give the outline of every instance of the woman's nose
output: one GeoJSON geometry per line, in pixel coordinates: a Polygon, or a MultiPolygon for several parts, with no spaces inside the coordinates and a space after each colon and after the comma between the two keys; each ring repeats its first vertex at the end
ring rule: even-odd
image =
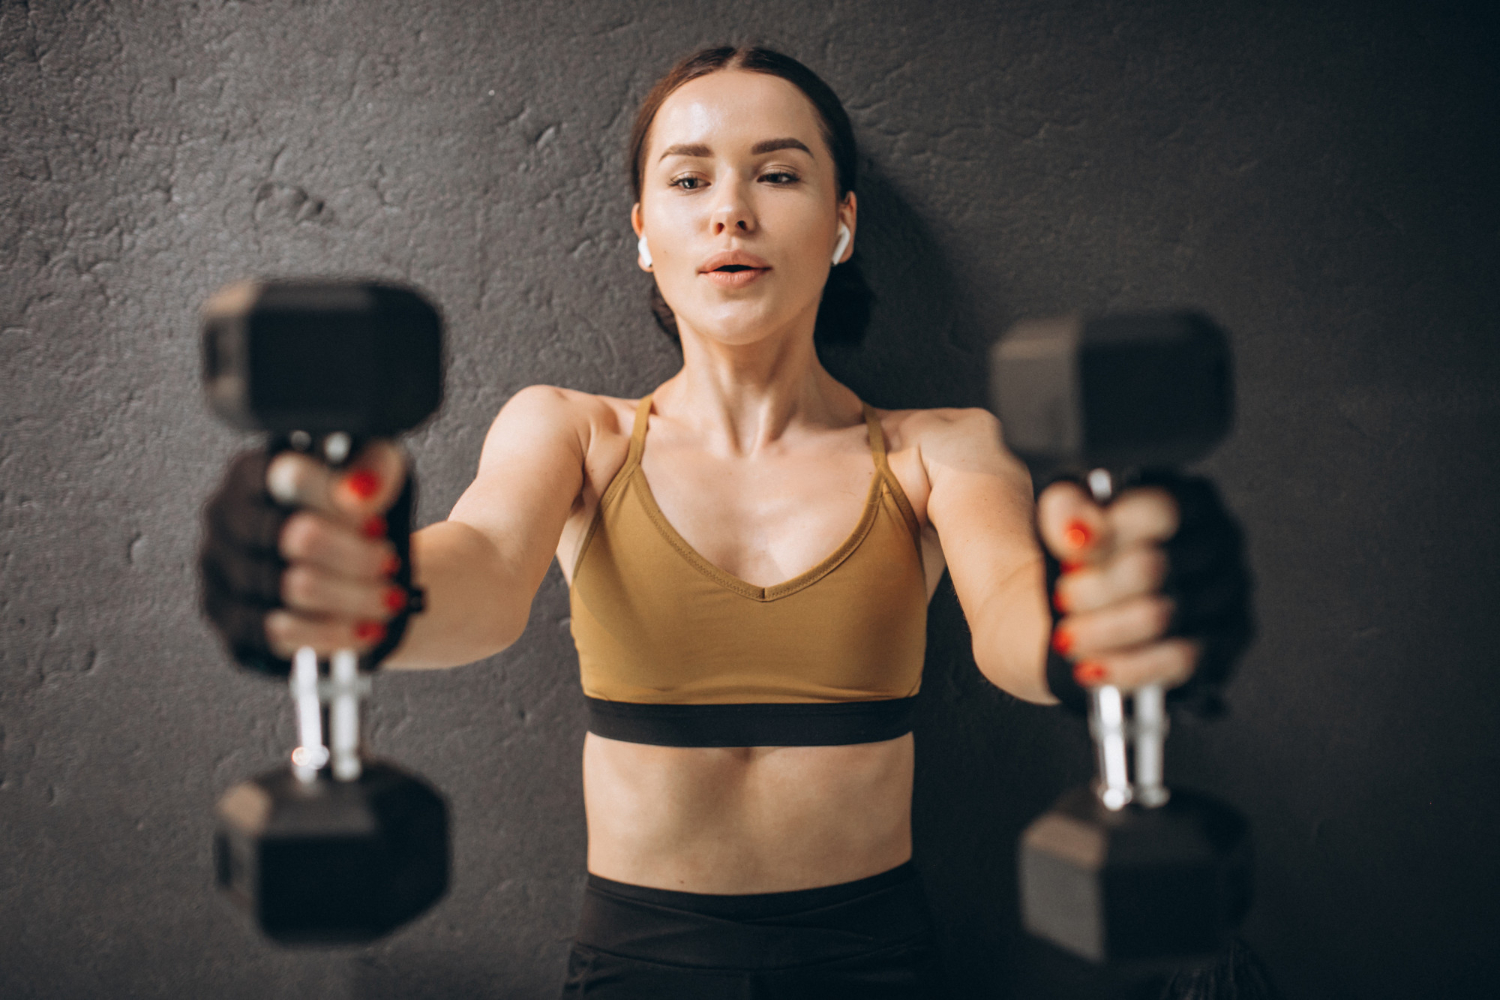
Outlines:
{"type": "Polygon", "coordinates": [[[720,235],[726,230],[734,230],[746,234],[755,228],[754,216],[741,184],[738,180],[722,182],[719,186],[718,193],[711,215],[711,231],[714,236],[720,235]]]}

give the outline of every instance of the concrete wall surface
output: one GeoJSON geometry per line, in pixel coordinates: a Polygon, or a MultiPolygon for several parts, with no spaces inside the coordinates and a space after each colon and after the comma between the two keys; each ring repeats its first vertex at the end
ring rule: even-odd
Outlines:
{"type": "MultiPolygon", "coordinates": [[[[828,356],[835,373],[876,406],[977,405],[984,350],[1013,319],[1056,312],[1195,305],[1232,331],[1241,393],[1236,433],[1204,466],[1247,527],[1261,629],[1218,723],[1179,722],[1169,747],[1169,777],[1233,800],[1255,823],[1259,896],[1242,935],[1291,1000],[1500,996],[1496,641],[1500,397],[1496,22],[1492,4],[1018,0],[700,3],[683,0],[0,1],[0,998],[554,996],[583,890],[585,841],[578,754],[585,722],[561,574],[550,571],[523,640],[500,656],[455,671],[377,677],[370,743],[444,789],[454,816],[455,882],[448,899],[397,935],[353,951],[283,951],[266,945],[211,888],[211,805],[227,786],[284,759],[294,728],[282,687],[232,669],[195,606],[199,509],[242,439],[210,418],[200,393],[196,310],[213,289],[247,275],[370,275],[416,283],[443,305],[451,360],[444,410],[408,441],[421,477],[420,524],[441,520],[472,477],[487,424],[513,392],[539,382],[634,398],[672,375],[678,356],[652,324],[631,231],[623,149],[638,101],[673,60],[708,42],[760,42],[799,58],[829,81],[848,107],[862,147],[860,258],[879,299],[867,345],[828,356]]],[[[1091,767],[1080,724],[992,689],[974,669],[961,612],[946,581],[934,602],[917,740],[916,847],[958,996],[1063,996],[1077,973],[1018,929],[1013,849],[1020,829],[1091,767]]]]}

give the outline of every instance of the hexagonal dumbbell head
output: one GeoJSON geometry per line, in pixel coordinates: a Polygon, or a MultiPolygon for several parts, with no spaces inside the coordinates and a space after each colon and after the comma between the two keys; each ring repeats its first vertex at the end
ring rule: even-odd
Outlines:
{"type": "Polygon", "coordinates": [[[313,435],[342,432],[358,437],[393,435],[413,428],[439,407],[442,390],[442,324],[436,309],[415,291],[390,284],[348,281],[248,281],[225,287],[210,299],[203,312],[205,383],[210,404],[216,413],[237,428],[285,434],[300,430],[313,435]]]}
{"type": "Polygon", "coordinates": [[[1007,446],[1035,469],[1078,471],[1183,465],[1202,457],[1227,433],[1234,411],[1228,340],[1218,327],[1201,315],[1185,312],[1121,315],[1085,320],[1077,316],[1019,322],[992,348],[990,390],[993,410],[1000,419],[1007,446]]]}
{"type": "Polygon", "coordinates": [[[1117,965],[1188,962],[1213,956],[1248,909],[1251,889],[1251,862],[1248,823],[1232,808],[1208,797],[1177,789],[1166,806],[1148,809],[1134,804],[1117,811],[1106,809],[1091,789],[1070,790],[1049,812],[1030,825],[1022,836],[1019,871],[1023,921],[1028,931],[1093,962],[1117,965]]]}
{"type": "Polygon", "coordinates": [[[357,781],[336,781],[323,777],[308,785],[297,780],[288,768],[272,771],[232,788],[219,800],[215,855],[218,882],[273,941],[293,945],[357,944],[374,940],[423,912],[446,892],[449,874],[448,810],[439,794],[424,782],[384,762],[367,763],[357,781]]]}

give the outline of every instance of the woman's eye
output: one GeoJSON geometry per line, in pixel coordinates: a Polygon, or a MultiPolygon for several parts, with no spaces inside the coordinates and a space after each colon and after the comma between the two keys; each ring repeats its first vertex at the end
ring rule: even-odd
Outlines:
{"type": "Polygon", "coordinates": [[[769,180],[777,186],[794,183],[800,179],[798,176],[793,173],[785,171],[776,171],[763,175],[763,179],[769,180]]]}
{"type": "Polygon", "coordinates": [[[669,186],[675,186],[685,190],[696,190],[698,185],[702,183],[700,178],[689,176],[684,176],[673,179],[669,182],[669,186]]]}

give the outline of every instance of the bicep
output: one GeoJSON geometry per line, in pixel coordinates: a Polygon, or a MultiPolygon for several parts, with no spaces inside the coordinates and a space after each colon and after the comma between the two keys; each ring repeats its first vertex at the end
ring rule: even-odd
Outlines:
{"type": "Polygon", "coordinates": [[[455,505],[448,519],[474,527],[491,542],[507,571],[533,592],[545,575],[570,512],[582,489],[589,430],[588,420],[564,391],[548,386],[531,386],[520,391],[505,404],[488,432],[475,479],[455,505]]]}

